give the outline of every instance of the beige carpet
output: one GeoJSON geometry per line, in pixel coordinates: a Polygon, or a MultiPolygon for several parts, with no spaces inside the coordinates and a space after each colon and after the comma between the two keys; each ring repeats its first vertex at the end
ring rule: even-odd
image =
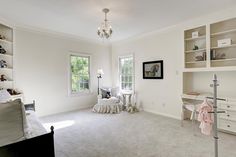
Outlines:
{"type": "MultiPolygon", "coordinates": [[[[120,114],[100,114],[92,113],[91,110],[84,110],[80,111],[76,111],[40,118],[47,127],[52,124],[56,127],[55,134],[55,138],[56,156],[59,157],[214,157],[214,141],[212,137],[201,135],[196,127],[194,134],[190,122],[185,122],[184,127],[181,127],[179,121],[145,112],[141,112],[133,114],[123,112],[120,114]]],[[[219,133],[220,140],[219,141],[219,157],[236,157],[236,136],[222,133],[219,133]]]]}

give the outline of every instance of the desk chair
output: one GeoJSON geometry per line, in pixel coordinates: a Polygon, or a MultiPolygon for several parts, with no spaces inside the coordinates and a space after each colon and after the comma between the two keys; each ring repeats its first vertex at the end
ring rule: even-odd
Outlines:
{"type": "Polygon", "coordinates": [[[195,126],[194,128],[195,121],[197,118],[197,113],[198,115],[197,109],[197,105],[190,102],[186,101],[183,100],[182,109],[181,122],[181,126],[183,126],[184,116],[184,111],[188,110],[189,111],[191,112],[191,116],[190,119],[192,122],[192,127],[194,131],[195,126]]]}

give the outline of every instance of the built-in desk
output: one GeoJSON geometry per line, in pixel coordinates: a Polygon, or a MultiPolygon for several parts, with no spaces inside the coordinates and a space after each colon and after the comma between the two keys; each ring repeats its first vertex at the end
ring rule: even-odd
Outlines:
{"type": "Polygon", "coordinates": [[[197,100],[201,101],[205,100],[206,97],[212,97],[213,95],[209,93],[202,93],[204,94],[197,95],[183,94],[181,95],[182,99],[197,100]]]}
{"type": "MultiPolygon", "coordinates": [[[[223,113],[219,114],[219,118],[218,123],[219,121],[218,127],[219,125],[219,130],[222,131],[230,133],[236,134],[236,99],[234,98],[230,98],[222,97],[218,96],[218,98],[224,99],[227,101],[217,100],[217,102],[218,110],[225,111],[225,113],[223,113]]],[[[196,95],[182,94],[181,97],[183,100],[184,102],[185,100],[190,102],[196,105],[200,103],[208,97],[212,97],[212,94],[208,93],[203,93],[205,94],[196,95]]]]}

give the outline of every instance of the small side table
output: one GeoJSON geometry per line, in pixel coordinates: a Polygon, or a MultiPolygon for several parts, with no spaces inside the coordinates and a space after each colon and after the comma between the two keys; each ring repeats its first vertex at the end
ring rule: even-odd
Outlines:
{"type": "Polygon", "coordinates": [[[131,106],[131,102],[132,92],[122,92],[123,100],[124,109],[125,111],[130,104],[131,106]],[[128,97],[128,101],[127,103],[127,99],[128,97]]]}

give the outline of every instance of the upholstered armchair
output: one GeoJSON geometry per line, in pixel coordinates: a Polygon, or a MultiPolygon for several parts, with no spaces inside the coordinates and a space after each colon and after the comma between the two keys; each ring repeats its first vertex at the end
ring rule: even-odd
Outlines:
{"type": "Polygon", "coordinates": [[[122,110],[122,98],[118,87],[114,88],[103,88],[99,89],[101,90],[100,95],[98,95],[98,100],[97,104],[93,107],[93,112],[102,113],[120,113],[122,110]]]}

